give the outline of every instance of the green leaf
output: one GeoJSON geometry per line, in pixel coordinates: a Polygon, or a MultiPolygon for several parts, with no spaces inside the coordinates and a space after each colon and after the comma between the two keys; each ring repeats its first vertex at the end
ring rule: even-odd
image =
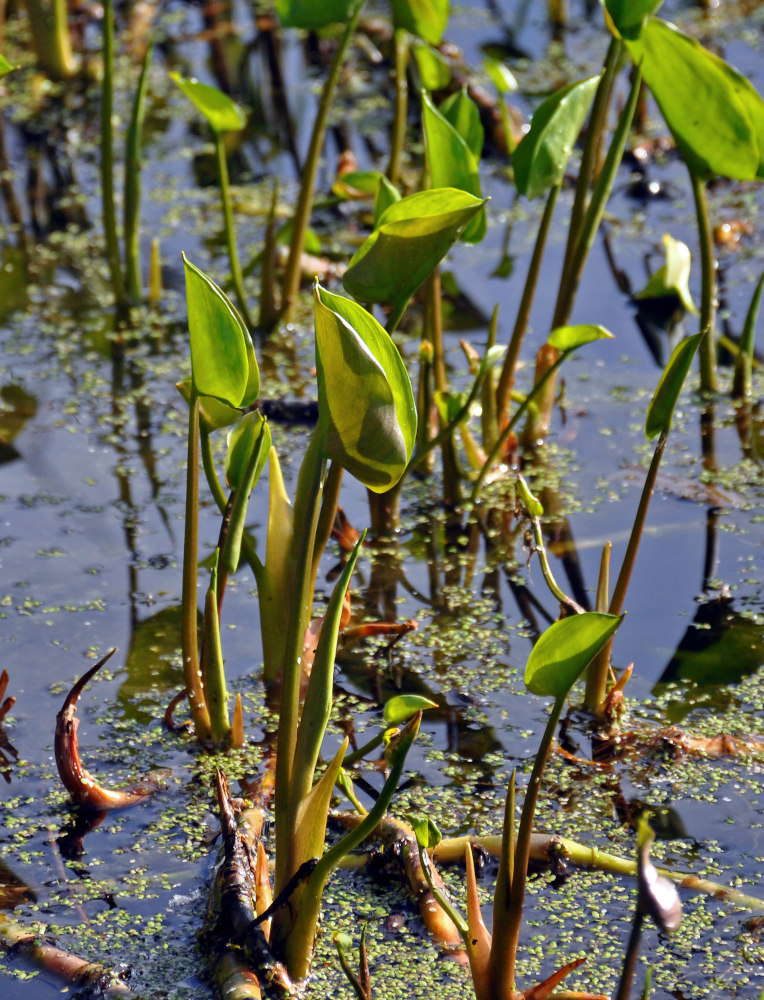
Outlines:
{"type": "Polygon", "coordinates": [[[374,222],[375,228],[378,224],[379,220],[390,205],[401,200],[401,195],[395,186],[383,175],[379,181],[374,204],[374,222]]]}
{"type": "Polygon", "coordinates": [[[449,0],[392,0],[394,22],[396,28],[403,28],[432,45],[439,45],[448,22],[449,14],[449,0]]]}
{"type": "Polygon", "coordinates": [[[645,428],[645,435],[649,440],[661,433],[669,433],[674,410],[679,395],[697,349],[704,334],[700,333],[679,342],[666,365],[647,412],[645,428]]]}
{"type": "Polygon", "coordinates": [[[359,301],[389,304],[400,310],[440,262],[464,229],[481,209],[484,202],[465,192],[449,188],[417,192],[389,206],[380,218],[377,228],[353,256],[343,280],[344,288],[359,301]]]}
{"type": "Polygon", "coordinates": [[[691,255],[689,249],[685,243],[673,239],[669,234],[665,234],[662,239],[666,253],[666,263],[653,274],[644,288],[633,297],[638,300],[677,296],[685,310],[694,315],[699,315],[689,289],[689,279],[691,267],[691,255]]]}
{"type": "Polygon", "coordinates": [[[570,351],[591,342],[602,339],[613,339],[613,334],[603,327],[598,325],[587,325],[561,326],[552,331],[548,339],[549,345],[561,351],[570,351]]]}
{"type": "Polygon", "coordinates": [[[355,0],[276,0],[276,12],[281,23],[286,27],[313,29],[320,28],[333,23],[342,23],[348,19],[355,0]]]}
{"type": "Polygon", "coordinates": [[[259,390],[259,373],[250,336],[237,312],[228,298],[213,281],[183,255],[186,280],[186,292],[191,351],[192,376],[195,392],[201,396],[212,396],[233,407],[247,406],[255,399],[259,390]]]}
{"type": "Polygon", "coordinates": [[[11,64],[0,54],[0,79],[6,75],[11,72],[16,68],[11,64]]]}
{"type": "MultiPolygon", "coordinates": [[[[474,156],[477,164],[481,158],[484,144],[484,130],[477,105],[468,95],[466,88],[463,88],[444,100],[438,109],[440,113],[453,127],[465,142],[474,156]]],[[[433,183],[433,187],[441,186],[433,183]]]]}
{"type": "MultiPolygon", "coordinates": [[[[423,123],[426,155],[432,188],[456,188],[481,198],[481,191],[477,159],[467,142],[452,123],[434,107],[428,96],[423,93],[423,123]]],[[[462,233],[462,239],[466,242],[479,242],[485,234],[486,228],[485,210],[483,206],[462,233]]],[[[463,105],[452,105],[452,114],[467,131],[472,130],[471,141],[476,142],[477,138],[468,108],[463,105]]]]}
{"type": "Polygon", "coordinates": [[[171,77],[182,91],[189,98],[211,127],[217,134],[226,131],[238,131],[244,128],[246,124],[246,115],[243,109],[219,89],[193,79],[186,79],[177,73],[170,73],[171,77]]]}
{"type": "Polygon", "coordinates": [[[381,172],[373,170],[356,170],[343,174],[335,179],[332,185],[332,193],[342,198],[353,197],[358,197],[358,192],[373,197],[378,189],[381,178],[384,176],[381,172]]]}
{"type": "Polygon", "coordinates": [[[411,456],[416,434],[416,408],[410,381],[398,350],[388,334],[364,308],[348,299],[330,293],[315,284],[316,355],[319,403],[319,419],[326,456],[339,463],[374,492],[383,492],[397,483],[411,456]]]}
{"type": "Polygon", "coordinates": [[[229,434],[225,468],[226,482],[231,489],[239,489],[244,479],[247,466],[251,463],[255,450],[257,450],[254,478],[249,490],[255,486],[266,463],[271,445],[271,437],[267,422],[259,411],[254,411],[243,416],[229,434]]]}
{"type": "Polygon", "coordinates": [[[395,726],[405,722],[417,712],[439,707],[437,703],[426,697],[419,695],[398,695],[388,700],[384,708],[383,717],[388,726],[395,726]]]}
{"type": "Polygon", "coordinates": [[[412,46],[413,54],[416,62],[420,80],[423,87],[428,90],[435,91],[445,88],[451,80],[451,69],[448,63],[437,50],[423,43],[417,43],[412,46]]]}
{"type": "Polygon", "coordinates": [[[542,103],[534,113],[529,131],[519,143],[512,159],[518,191],[530,199],[540,196],[562,181],[565,169],[574,145],[584,123],[600,80],[600,74],[565,86],[542,103]]]}
{"type": "Polygon", "coordinates": [[[708,51],[696,40],[678,30],[675,26],[653,17],[647,23],[637,39],[625,41],[632,59],[641,69],[644,80],[652,93],[687,165],[694,174],[705,179],[714,174],[745,180],[764,177],[764,102],[748,80],[717,56],[708,51]]]}
{"type": "Polygon", "coordinates": [[[502,95],[516,91],[519,87],[516,79],[507,66],[503,62],[484,55],[483,62],[483,66],[490,77],[499,94],[502,95]]]}
{"type": "Polygon", "coordinates": [[[587,612],[558,620],[544,632],[534,646],[526,665],[525,676],[526,687],[534,694],[553,697],[557,700],[563,699],[587,666],[613,635],[620,624],[623,616],[618,617],[597,612],[587,612]]]}
{"type": "Polygon", "coordinates": [[[409,823],[415,835],[418,845],[424,850],[435,847],[442,839],[442,835],[438,827],[429,817],[422,815],[412,815],[408,817],[409,823]]]}
{"type": "Polygon", "coordinates": [[[623,39],[637,39],[647,18],[656,11],[664,0],[605,0],[606,20],[608,16],[610,20],[609,27],[613,28],[623,39]]]}

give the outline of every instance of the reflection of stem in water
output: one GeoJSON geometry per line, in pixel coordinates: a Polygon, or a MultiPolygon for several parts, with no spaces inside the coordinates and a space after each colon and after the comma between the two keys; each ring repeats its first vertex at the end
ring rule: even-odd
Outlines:
{"type": "MultiPolygon", "coordinates": [[[[716,428],[715,423],[716,409],[714,403],[710,403],[701,409],[700,418],[700,433],[702,458],[704,471],[714,472],[718,469],[716,454],[716,428]]],[[[703,342],[701,340],[701,350],[703,342]]]]}
{"type": "Polygon", "coordinates": [[[709,590],[709,583],[718,560],[718,525],[720,512],[718,507],[709,507],[707,511],[705,555],[704,559],[702,591],[706,594],[709,590]]]}

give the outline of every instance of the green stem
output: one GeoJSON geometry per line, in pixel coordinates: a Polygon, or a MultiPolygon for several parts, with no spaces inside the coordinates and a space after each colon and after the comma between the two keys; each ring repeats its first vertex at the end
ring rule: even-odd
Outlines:
{"type": "MultiPolygon", "coordinates": [[[[620,615],[622,611],[626,593],[635,562],[651,497],[653,492],[658,471],[669,435],[664,431],[660,436],[646,477],[626,551],[610,604],[609,614],[620,615]]],[[[610,668],[613,640],[612,637],[594,659],[587,670],[594,672],[597,684],[604,683],[606,687],[608,673],[610,668]]],[[[586,704],[596,715],[600,714],[605,692],[595,705],[590,705],[588,699],[586,704]]]]}
{"type": "MultiPolygon", "coordinates": [[[[586,684],[584,702],[585,708],[594,715],[599,715],[607,693],[607,684],[609,669],[609,658],[598,656],[588,667],[586,673],[586,684]]],[[[601,558],[596,601],[596,611],[601,612],[608,612],[610,600],[609,589],[609,574],[612,543],[609,541],[604,544],[601,558]]]]}
{"type": "Polygon", "coordinates": [[[700,363],[700,387],[702,392],[715,393],[717,388],[716,363],[716,264],[705,180],[704,182],[690,167],[689,171],[695,206],[700,249],[701,272],[702,276],[700,330],[704,335],[699,347],[700,363]]]}
{"type": "Polygon", "coordinates": [[[457,929],[467,950],[470,946],[469,929],[467,922],[448,897],[434,882],[430,869],[431,861],[422,847],[417,841],[417,846],[421,868],[428,886],[438,904],[444,911],[457,929]]]}
{"type": "Polygon", "coordinates": [[[239,310],[248,329],[252,329],[253,325],[247,308],[242,276],[236,245],[235,233],[230,194],[230,187],[226,153],[221,133],[213,129],[215,150],[220,183],[221,199],[225,235],[234,290],[239,310]]]}
{"type": "Polygon", "coordinates": [[[68,8],[66,0],[53,0],[50,4],[42,0],[26,0],[26,4],[33,45],[38,64],[43,71],[55,80],[69,80],[77,73],[79,60],[72,54],[71,41],[68,26],[68,8]]]}
{"type": "Polygon", "coordinates": [[[211,735],[210,720],[202,685],[199,662],[197,625],[198,527],[198,509],[199,497],[198,474],[199,424],[199,397],[193,389],[189,408],[186,495],[182,597],[181,640],[184,678],[197,739],[201,742],[209,741],[211,735]]]}
{"type": "Polygon", "coordinates": [[[558,295],[562,294],[562,290],[567,280],[568,273],[579,238],[593,176],[598,150],[603,132],[613,83],[623,49],[623,44],[620,39],[611,38],[603,67],[602,77],[598,85],[587,127],[569,226],[561,279],[558,295]]]}
{"type": "Polygon", "coordinates": [[[102,209],[107,257],[112,287],[118,308],[127,305],[120,254],[114,199],[113,132],[114,45],[114,23],[113,0],[104,0],[103,13],[103,76],[101,96],[101,154],[100,173],[102,192],[102,209]]]}
{"type": "Polygon", "coordinates": [[[144,60],[133,104],[130,123],[127,135],[125,155],[124,206],[123,222],[127,292],[132,304],[137,304],[141,301],[142,291],[139,245],[139,232],[141,189],[141,153],[143,124],[144,120],[149,67],[153,50],[153,39],[148,46],[144,60]]]}
{"type": "Polygon", "coordinates": [[[205,696],[210,718],[211,734],[215,746],[220,746],[230,738],[230,724],[227,705],[228,699],[220,633],[220,623],[218,613],[218,561],[221,552],[217,549],[205,601],[204,630],[204,644],[202,658],[202,671],[205,696]]]}
{"type": "Polygon", "coordinates": [[[394,34],[395,44],[395,104],[393,128],[391,135],[390,151],[386,175],[388,179],[393,185],[397,186],[399,181],[402,152],[405,144],[408,107],[408,87],[407,72],[409,56],[409,42],[408,33],[403,29],[396,29],[394,34]]]}
{"type": "Polygon", "coordinates": [[[614,1000],[629,1000],[630,993],[640,945],[644,915],[637,903],[619,983],[614,1000]]]}
{"type": "Polygon", "coordinates": [[[553,329],[563,326],[568,322],[579,283],[588,255],[601,222],[608,199],[620,164],[638,100],[641,83],[641,72],[635,68],[627,101],[612,139],[605,162],[595,185],[586,213],[577,229],[578,235],[570,256],[569,267],[563,272],[552,324],[553,329]]]}
{"type": "Polygon", "coordinates": [[[534,542],[541,566],[543,575],[549,589],[558,602],[572,610],[576,614],[584,613],[584,609],[574,600],[563,592],[554,578],[548,558],[548,554],[544,543],[541,523],[538,517],[531,517],[534,542]]]}
{"type": "Polygon", "coordinates": [[[325,460],[318,432],[314,432],[303,459],[298,479],[294,510],[295,529],[290,546],[289,566],[292,599],[287,617],[279,717],[275,790],[276,864],[275,893],[279,893],[293,873],[289,869],[292,843],[296,819],[290,807],[292,777],[300,708],[299,702],[302,647],[312,605],[311,576],[313,550],[325,469],[325,460]]]}
{"type": "Polygon", "coordinates": [[[500,926],[494,921],[490,963],[494,997],[511,997],[515,987],[516,958],[523,913],[528,864],[531,850],[532,828],[543,774],[551,749],[557,724],[565,703],[565,696],[555,699],[535,760],[525,795],[516,842],[512,882],[510,891],[506,925],[500,926]]]}
{"type": "Polygon", "coordinates": [[[342,39],[335,54],[330,71],[323,89],[314,121],[308,153],[303,167],[302,178],[294,219],[289,255],[283,281],[282,312],[285,319],[289,318],[294,307],[299,290],[301,273],[301,260],[312,207],[318,165],[323,145],[329,113],[347,49],[356,27],[364,0],[357,0],[350,13],[342,39]]]}
{"type": "Polygon", "coordinates": [[[507,353],[505,357],[496,391],[496,409],[497,421],[499,428],[504,423],[514,380],[514,375],[532,306],[549,229],[560,190],[560,184],[556,184],[550,191],[538,231],[531,260],[507,353]]]}

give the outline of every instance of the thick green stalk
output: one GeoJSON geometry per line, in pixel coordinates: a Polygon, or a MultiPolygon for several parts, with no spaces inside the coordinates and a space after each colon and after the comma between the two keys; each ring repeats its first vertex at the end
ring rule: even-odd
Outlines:
{"type": "Polygon", "coordinates": [[[127,292],[132,304],[137,304],[141,301],[142,291],[139,248],[139,232],[141,189],[141,150],[149,67],[153,50],[153,39],[147,49],[133,103],[130,123],[127,134],[125,156],[124,201],[124,213],[123,222],[127,292]]]}
{"type": "MultiPolygon", "coordinates": [[[[587,669],[584,707],[593,714],[599,714],[607,693],[607,684],[609,669],[609,658],[597,656],[587,669]]],[[[609,540],[603,547],[600,565],[596,601],[596,611],[608,613],[610,600],[609,591],[609,580],[610,558],[612,550],[612,544],[609,540]]]]}
{"type": "Polygon", "coordinates": [[[220,633],[220,624],[218,612],[218,584],[217,575],[220,550],[215,552],[215,559],[205,600],[204,627],[204,643],[202,661],[202,670],[205,696],[210,718],[212,740],[217,747],[229,740],[231,730],[227,706],[228,698],[220,633]]]}
{"type": "Polygon", "coordinates": [[[516,770],[513,768],[505,802],[505,808],[502,829],[499,863],[494,894],[494,900],[493,919],[496,926],[500,926],[507,918],[509,911],[511,889],[514,878],[516,842],[515,832],[515,788],[516,770]]]}
{"type": "Polygon", "coordinates": [[[531,850],[532,828],[543,774],[551,749],[557,724],[565,703],[565,694],[555,700],[536,757],[525,795],[517,837],[512,882],[505,922],[500,927],[495,915],[494,920],[491,953],[491,970],[494,997],[510,997],[515,987],[516,957],[523,912],[528,863],[531,850]]]}
{"type": "Polygon", "coordinates": [[[405,145],[408,107],[408,86],[407,73],[409,57],[409,40],[408,33],[403,29],[396,29],[394,33],[395,53],[395,105],[393,126],[391,137],[390,151],[386,175],[388,179],[395,187],[399,182],[402,151],[405,145]]]}
{"type": "Polygon", "coordinates": [[[300,189],[294,218],[290,250],[282,286],[282,312],[285,319],[289,318],[294,307],[299,290],[301,273],[301,260],[311,213],[318,165],[323,145],[329,113],[336,89],[345,55],[356,27],[363,0],[357,0],[350,13],[342,39],[338,47],[322,92],[313,127],[309,149],[303,168],[300,189]]]}
{"type": "Polygon", "coordinates": [[[700,387],[703,392],[714,393],[717,387],[716,368],[716,309],[717,305],[716,274],[716,264],[705,180],[704,182],[690,167],[689,171],[695,206],[700,250],[701,272],[702,276],[700,330],[704,335],[699,347],[700,367],[700,387]]]}
{"type": "Polygon", "coordinates": [[[53,0],[49,3],[44,0],[26,0],[26,4],[33,44],[39,67],[52,78],[58,80],[69,80],[77,73],[79,61],[72,53],[71,41],[68,28],[68,8],[66,0],[53,0]]]}
{"type": "Polygon", "coordinates": [[[114,23],[113,0],[104,0],[103,11],[103,76],[101,96],[101,152],[100,173],[102,193],[102,210],[108,263],[112,287],[118,308],[127,305],[120,253],[114,198],[113,131],[113,106],[114,60],[114,23]]]}
{"type": "Polygon", "coordinates": [[[288,870],[293,834],[297,818],[290,807],[292,776],[300,710],[299,700],[303,643],[312,605],[311,579],[313,551],[326,463],[318,433],[314,432],[304,456],[299,475],[294,510],[294,531],[290,547],[289,568],[292,600],[286,616],[286,636],[282,671],[277,753],[275,798],[276,862],[275,893],[279,893],[293,873],[288,870]]]}
{"type": "Polygon", "coordinates": [[[498,427],[505,422],[515,371],[527,326],[534,297],[549,229],[560,188],[560,183],[550,190],[537,234],[533,252],[507,353],[504,360],[496,391],[496,411],[498,427]]]}
{"type": "Polygon", "coordinates": [[[585,213],[597,158],[597,154],[604,128],[613,83],[623,50],[623,42],[619,39],[611,38],[604,64],[602,77],[596,91],[585,135],[583,150],[575,191],[574,202],[572,207],[560,286],[558,296],[567,280],[568,272],[580,234],[581,226],[585,213]]]}
{"type": "Polygon", "coordinates": [[[222,136],[219,132],[213,130],[215,150],[220,183],[221,202],[224,224],[224,229],[234,290],[239,310],[248,329],[252,329],[252,322],[247,308],[242,276],[236,244],[235,233],[231,203],[229,178],[226,154],[222,136]]]}
{"type": "Polygon", "coordinates": [[[633,71],[631,86],[627,101],[611,141],[604,165],[596,182],[590,201],[580,225],[578,235],[570,256],[569,267],[564,268],[552,325],[553,329],[567,324],[581,277],[588,255],[601,222],[604,212],[622,157],[638,100],[641,83],[641,73],[636,67],[633,71]]]}
{"type": "Polygon", "coordinates": [[[198,511],[199,495],[198,472],[199,428],[199,397],[193,389],[189,410],[185,522],[182,597],[181,640],[184,678],[197,739],[201,742],[207,742],[211,736],[210,720],[203,689],[199,662],[197,624],[198,530],[198,511]]]}

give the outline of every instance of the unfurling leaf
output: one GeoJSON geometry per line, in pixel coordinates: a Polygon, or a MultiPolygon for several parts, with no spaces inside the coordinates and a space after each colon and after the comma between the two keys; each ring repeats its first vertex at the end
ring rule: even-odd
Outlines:
{"type": "Polygon", "coordinates": [[[685,243],[673,239],[669,234],[665,234],[662,239],[666,254],[666,263],[653,274],[647,284],[634,298],[638,300],[677,296],[685,310],[694,315],[699,315],[689,289],[689,279],[691,267],[691,255],[689,249],[685,243]]]}
{"type": "Polygon", "coordinates": [[[419,695],[399,695],[389,699],[384,708],[383,717],[388,726],[396,726],[405,722],[415,714],[420,711],[438,707],[437,703],[426,697],[419,695]]]}
{"type": "Polygon", "coordinates": [[[668,434],[677,400],[703,334],[699,333],[680,342],[674,350],[666,365],[647,412],[645,430],[646,438],[651,439],[662,433],[668,434]]]}
{"type": "Polygon", "coordinates": [[[342,465],[365,485],[376,492],[386,491],[396,484],[409,461],[416,436],[416,409],[410,381],[399,352],[388,334],[365,309],[348,299],[334,295],[315,285],[316,354],[319,402],[319,425],[323,434],[323,445],[326,456],[342,465]]]}

